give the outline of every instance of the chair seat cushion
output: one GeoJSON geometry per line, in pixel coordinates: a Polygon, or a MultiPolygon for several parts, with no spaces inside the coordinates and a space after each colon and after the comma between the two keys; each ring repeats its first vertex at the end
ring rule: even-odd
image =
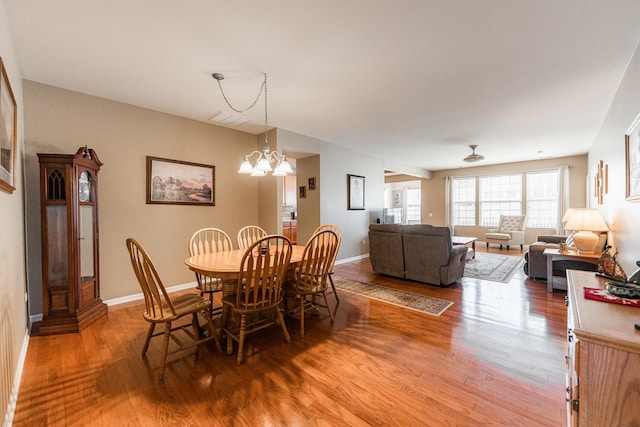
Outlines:
{"type": "Polygon", "coordinates": [[[485,238],[489,239],[500,240],[509,240],[511,239],[511,235],[507,233],[491,232],[485,234],[485,238]]]}

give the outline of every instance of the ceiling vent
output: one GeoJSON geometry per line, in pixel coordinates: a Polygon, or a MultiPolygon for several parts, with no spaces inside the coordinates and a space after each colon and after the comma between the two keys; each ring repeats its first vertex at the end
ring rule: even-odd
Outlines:
{"type": "Polygon", "coordinates": [[[249,119],[245,117],[225,112],[221,112],[215,116],[211,117],[209,120],[213,122],[221,125],[232,126],[236,127],[241,125],[249,121],[249,119]]]}

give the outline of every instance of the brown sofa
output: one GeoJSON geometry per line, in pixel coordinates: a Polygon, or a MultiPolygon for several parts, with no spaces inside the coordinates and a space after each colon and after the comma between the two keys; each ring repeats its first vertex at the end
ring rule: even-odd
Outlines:
{"type": "Polygon", "coordinates": [[[467,249],[464,245],[452,246],[450,231],[448,227],[439,227],[426,224],[407,225],[391,224],[371,224],[369,228],[370,260],[374,271],[388,275],[436,285],[446,286],[455,282],[463,277],[466,259],[467,249]]]}
{"type": "MultiPolygon", "coordinates": [[[[524,254],[525,262],[523,268],[526,275],[534,279],[547,280],[547,258],[543,253],[546,248],[558,249],[561,242],[565,242],[568,236],[556,235],[539,235],[536,242],[529,245],[528,251],[524,254]]],[[[597,266],[591,263],[575,260],[558,260],[553,262],[552,266],[554,276],[564,276],[566,269],[571,269],[589,271],[597,271],[597,266]]],[[[607,242],[607,233],[601,233],[595,250],[596,254],[602,252],[607,242]]],[[[571,249],[572,245],[569,241],[568,245],[571,249]]]]}

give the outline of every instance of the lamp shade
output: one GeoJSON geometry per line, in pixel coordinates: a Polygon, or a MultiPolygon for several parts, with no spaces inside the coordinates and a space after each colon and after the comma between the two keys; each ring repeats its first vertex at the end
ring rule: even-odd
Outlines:
{"type": "Polygon", "coordinates": [[[571,212],[567,212],[568,218],[564,228],[571,231],[586,231],[603,232],[609,230],[598,209],[588,209],[574,208],[571,212]]]}
{"type": "Polygon", "coordinates": [[[562,223],[566,223],[568,220],[571,214],[574,210],[573,208],[568,208],[565,213],[561,221],[562,223]]]}
{"type": "Polygon", "coordinates": [[[573,241],[579,253],[592,253],[597,245],[598,235],[594,233],[608,231],[608,227],[604,221],[598,209],[574,209],[570,212],[567,212],[568,217],[565,229],[578,232],[573,237],[573,241]]]}

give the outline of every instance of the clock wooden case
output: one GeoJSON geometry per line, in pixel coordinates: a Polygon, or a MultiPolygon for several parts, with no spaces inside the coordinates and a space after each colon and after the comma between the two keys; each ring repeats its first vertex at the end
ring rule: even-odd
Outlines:
{"type": "Polygon", "coordinates": [[[98,172],[102,164],[93,149],[85,147],[79,148],[75,154],[38,154],[40,165],[41,191],[42,265],[43,318],[40,323],[38,333],[44,335],[61,333],[78,332],[101,317],[107,314],[107,307],[100,298],[98,211],[98,172]]]}

